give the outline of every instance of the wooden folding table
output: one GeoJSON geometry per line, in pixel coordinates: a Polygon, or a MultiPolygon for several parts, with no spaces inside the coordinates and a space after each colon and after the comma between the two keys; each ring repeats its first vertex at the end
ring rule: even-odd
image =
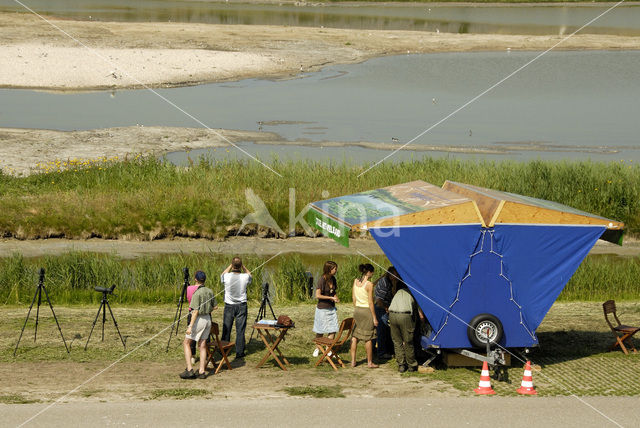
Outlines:
{"type": "Polygon", "coordinates": [[[291,365],[278,348],[279,345],[284,338],[288,330],[293,327],[288,326],[272,325],[256,323],[252,326],[259,334],[266,346],[267,352],[257,366],[258,368],[262,366],[271,355],[274,358],[282,370],[287,370],[285,365],[291,365]]]}

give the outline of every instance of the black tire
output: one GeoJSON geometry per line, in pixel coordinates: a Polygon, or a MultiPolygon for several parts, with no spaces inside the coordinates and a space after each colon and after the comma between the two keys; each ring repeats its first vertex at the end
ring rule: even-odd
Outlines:
{"type": "Polygon", "coordinates": [[[468,337],[472,345],[477,348],[485,348],[486,346],[487,337],[485,332],[487,328],[489,331],[490,345],[494,345],[500,342],[503,336],[503,326],[500,320],[493,315],[485,313],[475,316],[470,322],[467,331],[468,337]]]}

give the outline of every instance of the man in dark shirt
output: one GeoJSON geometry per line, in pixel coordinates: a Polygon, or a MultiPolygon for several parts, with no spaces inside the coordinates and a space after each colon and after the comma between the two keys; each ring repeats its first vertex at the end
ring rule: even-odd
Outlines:
{"type": "Polygon", "coordinates": [[[395,268],[391,266],[384,275],[375,282],[374,297],[374,307],[377,319],[379,320],[377,328],[377,355],[379,359],[390,359],[394,349],[388,322],[388,309],[391,303],[398,279],[398,274],[395,268]]]}

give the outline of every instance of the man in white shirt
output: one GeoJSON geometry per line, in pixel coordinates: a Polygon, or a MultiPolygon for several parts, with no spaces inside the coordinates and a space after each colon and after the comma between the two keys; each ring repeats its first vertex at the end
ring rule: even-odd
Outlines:
{"type": "Polygon", "coordinates": [[[231,264],[225,269],[221,275],[221,281],[225,289],[222,340],[229,341],[234,320],[236,324],[236,358],[243,358],[245,355],[245,333],[247,318],[247,295],[246,290],[252,279],[251,272],[242,264],[242,260],[238,257],[234,257],[231,264]]]}

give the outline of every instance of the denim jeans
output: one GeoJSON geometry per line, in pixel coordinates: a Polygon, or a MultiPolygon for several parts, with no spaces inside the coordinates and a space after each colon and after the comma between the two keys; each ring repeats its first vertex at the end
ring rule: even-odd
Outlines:
{"type": "Polygon", "coordinates": [[[394,353],[393,344],[391,340],[390,330],[388,322],[388,318],[389,316],[385,309],[380,308],[376,305],[374,308],[378,321],[377,332],[377,353],[378,357],[382,357],[385,353],[390,355],[394,353]]]}
{"type": "Polygon", "coordinates": [[[235,319],[236,326],[236,356],[244,355],[245,351],[245,332],[247,320],[247,303],[233,304],[224,304],[222,340],[230,342],[231,330],[235,319]]]}

